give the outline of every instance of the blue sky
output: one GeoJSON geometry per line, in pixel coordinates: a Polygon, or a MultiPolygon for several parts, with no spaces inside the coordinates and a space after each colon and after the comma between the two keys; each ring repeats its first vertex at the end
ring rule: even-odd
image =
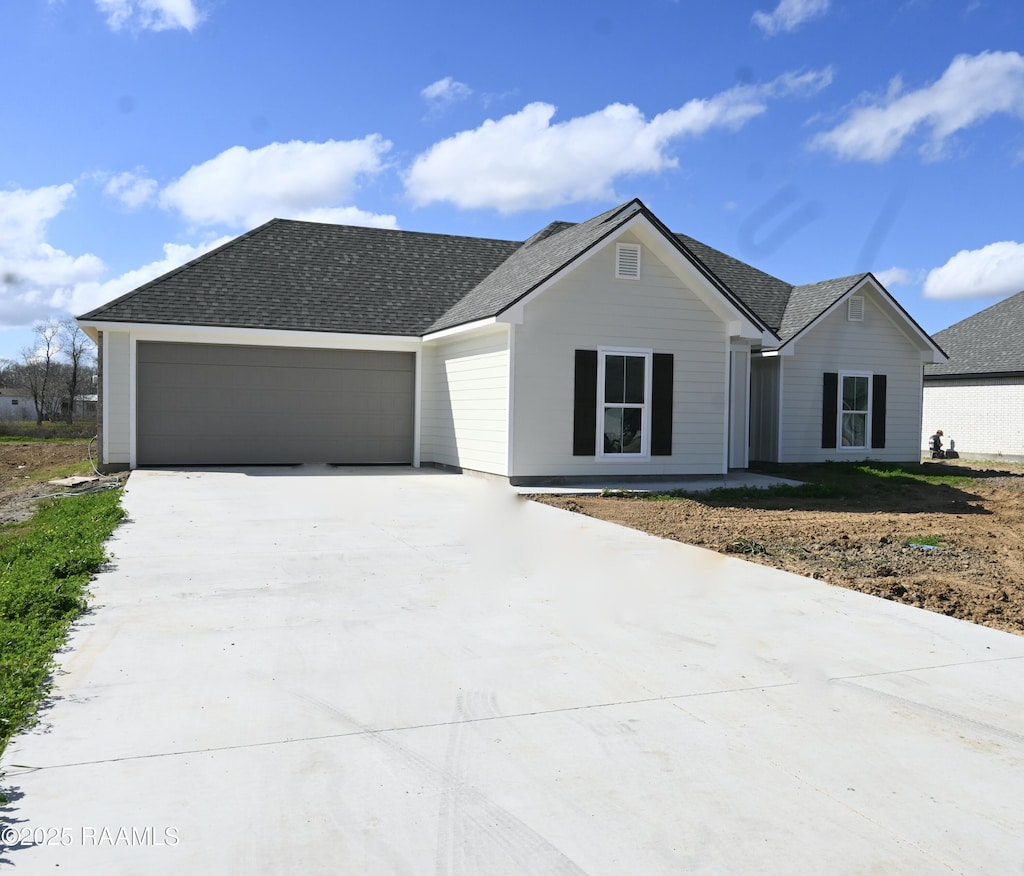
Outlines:
{"type": "Polygon", "coordinates": [[[1012,0],[636,0],[631,3],[520,0],[516,4],[234,0],[17,0],[0,8],[0,113],[0,358],[15,358],[31,341],[33,321],[84,312],[275,216],[521,240],[553,220],[582,220],[631,197],[640,197],[666,224],[788,281],[800,284],[872,269],[924,328],[932,333],[1024,288],[1024,5],[1012,0]]]}

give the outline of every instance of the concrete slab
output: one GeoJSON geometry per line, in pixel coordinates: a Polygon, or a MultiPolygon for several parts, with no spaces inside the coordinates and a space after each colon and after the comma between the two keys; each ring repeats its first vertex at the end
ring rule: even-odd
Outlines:
{"type": "Polygon", "coordinates": [[[747,487],[761,489],[779,485],[798,486],[801,481],[745,471],[736,471],[724,475],[692,476],[628,481],[611,478],[599,483],[564,485],[546,485],[516,486],[512,488],[520,495],[590,495],[614,492],[646,494],[653,493],[686,492],[699,493],[715,490],[747,487]]]}
{"type": "Polygon", "coordinates": [[[795,873],[1002,873],[1024,872],[1024,639],[523,501],[506,485],[430,471],[305,468],[133,473],[124,500],[130,518],[112,540],[113,564],[94,582],[94,609],[75,630],[41,727],[12,741],[1,766],[13,803],[0,814],[9,830],[0,864],[17,872],[128,873],[795,873]]]}

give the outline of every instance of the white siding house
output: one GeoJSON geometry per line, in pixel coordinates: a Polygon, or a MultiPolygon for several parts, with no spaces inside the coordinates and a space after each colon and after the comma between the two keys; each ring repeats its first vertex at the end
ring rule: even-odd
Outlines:
{"type": "Polygon", "coordinates": [[[687,237],[672,233],[636,199],[578,224],[555,222],[521,242],[275,220],[79,318],[101,347],[101,459],[113,465],[316,462],[430,464],[506,477],[514,482],[628,479],[720,474],[753,461],[794,462],[871,457],[890,460],[913,459],[920,431],[922,363],[945,361],[941,351],[870,274],[795,287],[687,237]]]}

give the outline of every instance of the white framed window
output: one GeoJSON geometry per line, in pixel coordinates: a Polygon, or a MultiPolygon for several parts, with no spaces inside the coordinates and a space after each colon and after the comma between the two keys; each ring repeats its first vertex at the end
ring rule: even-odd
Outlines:
{"type": "Polygon", "coordinates": [[[617,279],[640,279],[641,246],[637,244],[625,244],[621,243],[616,245],[616,266],[615,275],[617,279]]]}
{"type": "Polygon", "coordinates": [[[647,458],[650,454],[651,393],[653,352],[649,350],[601,348],[598,352],[598,456],[608,458],[647,458]]]}
{"type": "Polygon", "coordinates": [[[838,408],[840,445],[840,449],[867,449],[871,435],[872,385],[872,375],[865,373],[840,373],[839,378],[839,403],[838,408]]]}

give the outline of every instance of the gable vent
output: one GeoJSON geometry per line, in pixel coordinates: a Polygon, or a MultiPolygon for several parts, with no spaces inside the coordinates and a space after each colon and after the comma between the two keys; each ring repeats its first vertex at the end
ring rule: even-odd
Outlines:
{"type": "Polygon", "coordinates": [[[640,246],[632,244],[617,244],[616,251],[616,278],[625,279],[640,279],[640,246]]]}
{"type": "Polygon", "coordinates": [[[848,321],[863,321],[864,317],[864,297],[856,296],[848,299],[848,321]]]}

